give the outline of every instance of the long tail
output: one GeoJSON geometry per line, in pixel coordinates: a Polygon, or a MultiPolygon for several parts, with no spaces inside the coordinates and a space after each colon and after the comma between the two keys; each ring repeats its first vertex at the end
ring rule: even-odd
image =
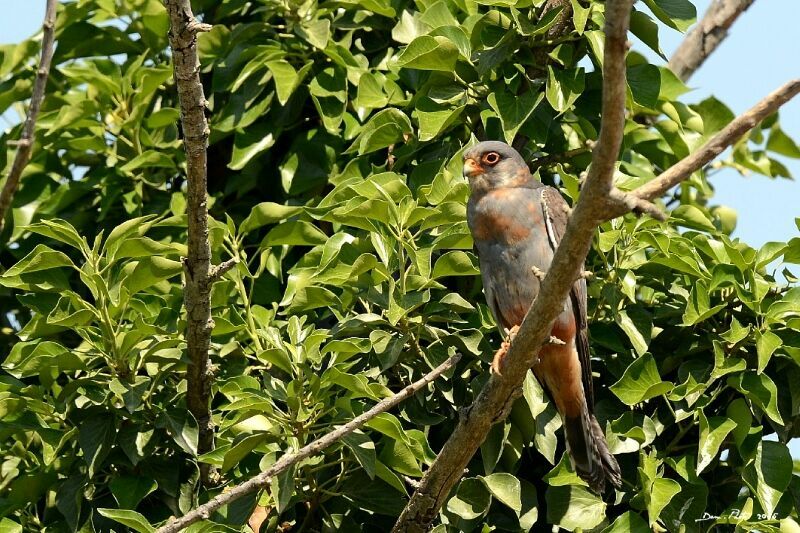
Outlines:
{"type": "Polygon", "coordinates": [[[591,489],[597,493],[603,493],[606,480],[619,489],[621,485],[621,475],[619,465],[615,458],[610,452],[603,432],[595,417],[584,408],[581,416],[563,418],[568,451],[576,472],[579,476],[588,483],[591,489]]]}

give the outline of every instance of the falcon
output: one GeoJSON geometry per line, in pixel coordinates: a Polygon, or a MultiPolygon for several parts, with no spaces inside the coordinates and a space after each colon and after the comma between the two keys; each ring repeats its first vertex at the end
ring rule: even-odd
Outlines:
{"type": "MultiPolygon", "coordinates": [[[[556,189],[544,185],[534,178],[521,155],[506,143],[486,140],[464,152],[464,173],[469,182],[471,193],[467,207],[468,224],[478,253],[485,297],[497,324],[512,338],[539,292],[541,276],[549,269],[556,249],[565,231],[568,219],[568,205],[556,189]]],[[[593,413],[593,391],[587,325],[587,301],[586,280],[580,279],[575,282],[550,333],[555,339],[540,349],[533,373],[555,404],[562,419],[568,451],[574,470],[596,492],[603,492],[606,481],[617,487],[622,486],[619,464],[609,450],[604,434],[593,413]]],[[[508,341],[504,341],[491,366],[492,372],[501,374],[508,341]]]]}

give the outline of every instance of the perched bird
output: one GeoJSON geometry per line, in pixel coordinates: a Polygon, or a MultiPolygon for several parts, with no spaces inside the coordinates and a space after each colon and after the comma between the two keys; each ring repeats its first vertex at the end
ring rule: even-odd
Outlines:
{"type": "MultiPolygon", "coordinates": [[[[513,336],[540,290],[540,278],[549,268],[556,249],[565,231],[568,218],[567,204],[558,191],[537,181],[518,152],[504,142],[488,141],[479,143],[464,153],[464,174],[468,178],[471,192],[467,208],[468,223],[478,252],[485,295],[489,307],[499,326],[513,336]]],[[[597,492],[604,490],[606,480],[618,488],[621,484],[619,465],[609,450],[602,430],[593,414],[593,391],[587,328],[587,297],[585,279],[579,279],[574,284],[550,335],[560,339],[541,348],[533,373],[555,403],[562,418],[569,453],[575,472],[597,492]]],[[[492,371],[500,374],[507,345],[506,341],[492,363],[492,371]]]]}

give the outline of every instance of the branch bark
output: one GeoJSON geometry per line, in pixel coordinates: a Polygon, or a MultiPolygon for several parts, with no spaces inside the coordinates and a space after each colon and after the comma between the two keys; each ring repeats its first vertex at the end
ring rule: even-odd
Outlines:
{"type": "MultiPolygon", "coordinates": [[[[800,79],[793,79],[771,93],[746,112],[737,117],[715,135],[699,149],[674,165],[654,179],[628,194],[642,200],[651,200],[661,196],[674,186],[687,179],[692,173],[706,165],[747,132],[752,129],[800,92],[800,79]]],[[[625,213],[617,211],[613,216],[618,216],[625,213]]]]}
{"type": "Polygon", "coordinates": [[[362,426],[377,415],[387,411],[425,387],[455,365],[462,355],[458,354],[451,357],[419,380],[407,386],[399,392],[381,401],[373,407],[346,424],[307,445],[294,453],[285,455],[267,470],[245,482],[228,490],[183,516],[158,529],[156,533],[175,533],[202,519],[206,519],[219,508],[266,486],[273,477],[295,464],[320,452],[362,426]]]}
{"type": "MultiPolygon", "coordinates": [[[[199,424],[198,454],[202,454],[212,450],[214,445],[214,429],[210,408],[212,374],[209,367],[210,335],[214,325],[210,307],[210,293],[212,282],[211,250],[208,237],[207,180],[207,159],[206,150],[209,130],[205,114],[206,103],[200,78],[200,64],[197,49],[197,33],[210,30],[210,26],[196,21],[189,0],[163,0],[170,19],[169,41],[173,53],[174,75],[180,102],[182,128],[187,162],[188,257],[183,260],[185,274],[184,301],[187,313],[186,341],[190,363],[187,370],[187,407],[199,424]]],[[[209,484],[210,465],[201,464],[201,477],[204,484],[209,484]]]]}
{"type": "Polygon", "coordinates": [[[727,36],[729,29],[740,15],[751,6],[755,0],[714,0],[705,13],[703,17],[689,32],[669,60],[668,67],[685,83],[716,49],[727,36]]]}
{"type": "Polygon", "coordinates": [[[18,188],[22,173],[30,159],[34,140],[35,124],[44,96],[54,50],[54,38],[57,4],[58,0],[47,0],[46,10],[44,19],[41,57],[34,84],[33,91],[28,112],[21,137],[17,144],[17,150],[8,176],[0,195],[0,232],[2,232],[7,212],[18,188]]]}

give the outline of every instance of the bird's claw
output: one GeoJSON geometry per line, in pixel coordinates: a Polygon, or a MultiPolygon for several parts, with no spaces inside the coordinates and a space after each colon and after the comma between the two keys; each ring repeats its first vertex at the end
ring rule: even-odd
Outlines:
{"type": "Polygon", "coordinates": [[[504,329],[507,336],[502,342],[500,347],[496,352],[493,358],[490,369],[491,373],[501,376],[502,374],[502,368],[504,364],[505,357],[511,344],[519,329],[520,328],[516,325],[509,329],[504,329]]]}

